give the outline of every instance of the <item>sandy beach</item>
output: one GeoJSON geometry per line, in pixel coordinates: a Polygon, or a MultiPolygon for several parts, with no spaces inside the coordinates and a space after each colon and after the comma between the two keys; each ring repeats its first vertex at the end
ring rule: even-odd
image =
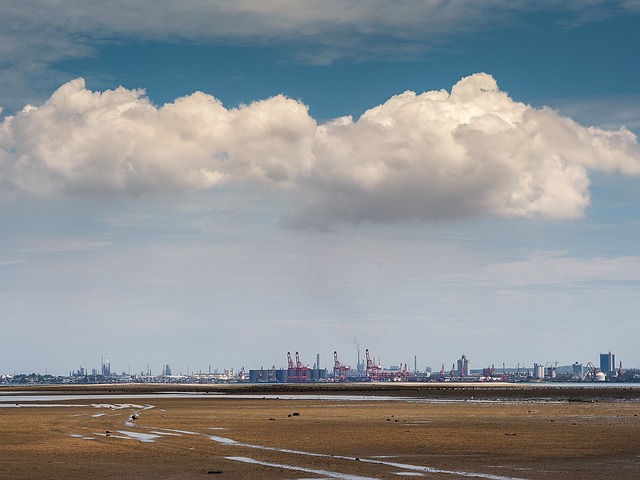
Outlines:
{"type": "Polygon", "coordinates": [[[591,389],[506,386],[433,385],[362,385],[120,386],[109,386],[0,389],[0,479],[86,479],[185,479],[190,478],[255,479],[366,478],[371,479],[416,478],[561,479],[640,479],[640,388],[591,389]]]}

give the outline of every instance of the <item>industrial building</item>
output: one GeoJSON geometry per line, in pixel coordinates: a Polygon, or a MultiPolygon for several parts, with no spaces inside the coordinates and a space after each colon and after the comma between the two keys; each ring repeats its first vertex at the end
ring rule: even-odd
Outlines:
{"type": "Polygon", "coordinates": [[[600,371],[606,374],[614,373],[616,369],[615,366],[615,355],[609,351],[608,353],[600,354],[600,371]]]}
{"type": "Polygon", "coordinates": [[[319,368],[320,358],[318,353],[317,358],[317,363],[312,368],[302,363],[298,352],[295,353],[295,363],[292,357],[290,351],[287,353],[288,369],[276,369],[275,366],[265,371],[262,366],[259,370],[249,370],[249,381],[253,382],[286,383],[296,383],[317,382],[327,379],[327,370],[319,368]]]}
{"type": "Polygon", "coordinates": [[[273,367],[269,369],[249,370],[249,382],[264,383],[291,383],[310,382],[327,381],[327,369],[309,369],[309,375],[302,380],[292,371],[293,375],[290,376],[290,369],[277,369],[273,367]]]}
{"type": "Polygon", "coordinates": [[[458,377],[462,378],[469,377],[471,372],[470,362],[464,353],[458,361],[457,359],[457,366],[456,373],[458,377]]]}

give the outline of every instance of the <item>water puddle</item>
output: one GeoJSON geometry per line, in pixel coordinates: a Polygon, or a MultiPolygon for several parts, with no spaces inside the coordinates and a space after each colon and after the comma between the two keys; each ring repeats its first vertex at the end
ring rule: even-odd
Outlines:
{"type": "Polygon", "coordinates": [[[156,407],[152,405],[148,404],[146,405],[130,404],[90,404],[95,408],[100,408],[114,410],[130,409],[143,410],[148,410],[156,407]]]}
{"type": "MultiPolygon", "coordinates": [[[[131,438],[136,439],[142,442],[154,442],[156,438],[160,438],[160,435],[155,434],[151,433],[146,433],[127,431],[118,431],[118,433],[127,436],[123,438],[131,438]]],[[[119,437],[122,438],[124,437],[119,437]]]]}
{"type": "Polygon", "coordinates": [[[158,429],[167,432],[174,432],[178,434],[191,435],[203,435],[200,433],[176,429],[172,429],[162,428],[163,429],[158,429]]]}
{"type": "Polygon", "coordinates": [[[324,476],[329,478],[349,480],[377,480],[373,477],[365,477],[323,470],[306,468],[306,467],[295,466],[261,461],[246,457],[226,457],[226,459],[252,464],[283,469],[296,471],[324,476]]]}
{"type": "Polygon", "coordinates": [[[209,436],[210,439],[219,443],[224,444],[231,445],[250,446],[248,445],[242,444],[234,440],[223,437],[215,436],[209,436]]]}
{"type": "Polygon", "coordinates": [[[69,434],[70,437],[85,440],[95,440],[95,438],[93,437],[89,437],[78,434],[69,434]]]}

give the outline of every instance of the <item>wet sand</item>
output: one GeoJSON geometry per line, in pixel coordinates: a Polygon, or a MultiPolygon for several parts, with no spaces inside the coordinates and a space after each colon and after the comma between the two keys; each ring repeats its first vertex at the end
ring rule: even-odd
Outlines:
{"type": "Polygon", "coordinates": [[[79,398],[35,402],[17,401],[22,406],[0,407],[0,478],[15,479],[163,479],[218,478],[222,479],[401,478],[408,476],[417,478],[564,479],[640,479],[640,389],[585,389],[506,386],[392,385],[307,386],[295,385],[235,386],[111,386],[77,388],[20,389],[31,395],[61,393],[82,394],[79,398]],[[141,398],[135,395],[171,391],[192,391],[186,399],[166,395],[141,398]],[[107,394],[114,398],[93,399],[92,394],[107,394]],[[256,396],[249,398],[228,398],[228,394],[256,396]],[[343,400],[344,395],[351,395],[355,400],[343,400]],[[386,396],[407,398],[387,400],[386,396]]]}

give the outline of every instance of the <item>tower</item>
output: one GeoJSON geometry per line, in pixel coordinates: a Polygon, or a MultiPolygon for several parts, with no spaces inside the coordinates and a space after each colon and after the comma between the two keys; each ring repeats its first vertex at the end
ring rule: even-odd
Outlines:
{"type": "Polygon", "coordinates": [[[615,372],[615,355],[609,351],[608,353],[600,354],[600,371],[606,374],[615,372]]]}
{"type": "Polygon", "coordinates": [[[459,376],[463,378],[469,376],[470,374],[470,362],[467,358],[466,355],[463,354],[461,358],[457,361],[457,371],[459,376]]]}

